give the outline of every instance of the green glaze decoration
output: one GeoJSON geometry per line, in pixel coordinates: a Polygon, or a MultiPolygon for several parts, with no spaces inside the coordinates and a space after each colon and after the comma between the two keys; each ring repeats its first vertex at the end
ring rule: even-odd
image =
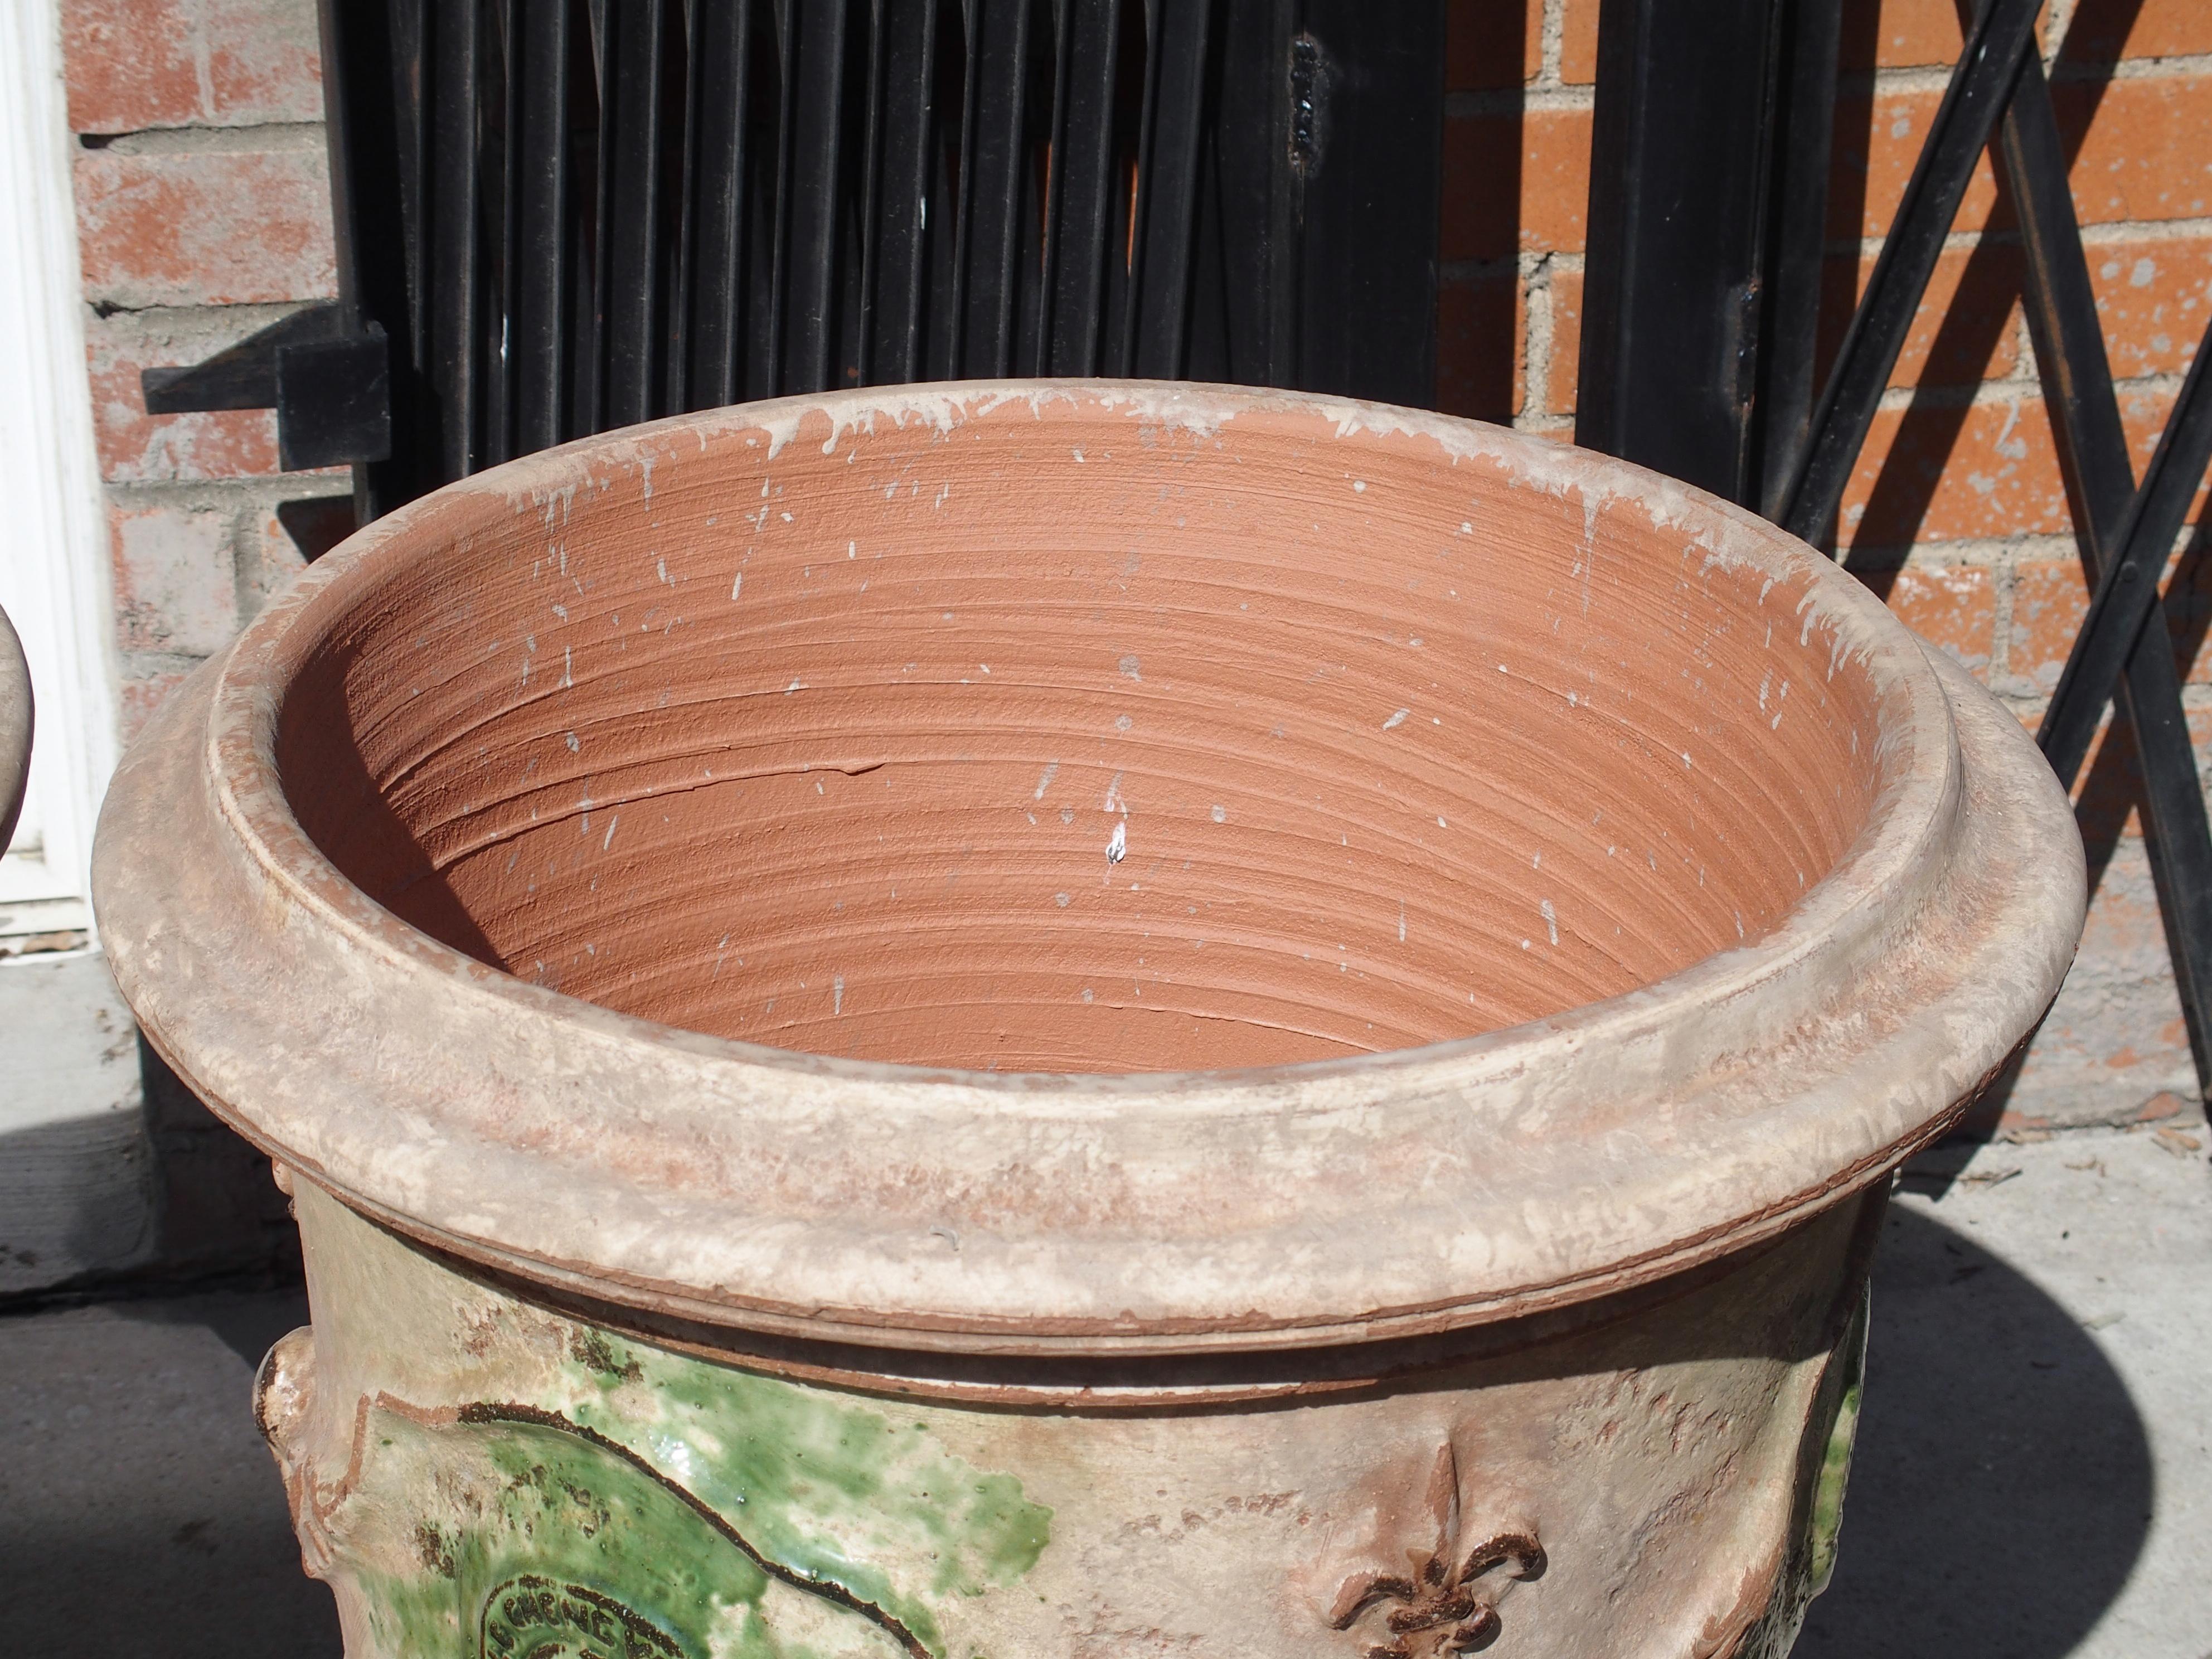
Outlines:
{"type": "Polygon", "coordinates": [[[1832,1363],[1844,1381],[1814,1485],[1808,1517],[1808,1565],[1812,1595],[1824,1592],[1832,1578],[1838,1547],[1843,1509],[1863,1394],[1871,1291],[1870,1285],[1862,1291],[1850,1328],[1832,1363]]]}
{"type": "Polygon", "coordinates": [[[364,1572],[373,1618],[392,1650],[416,1659],[946,1659],[939,1610],[950,1598],[976,1596],[1025,1576],[1048,1542],[1050,1510],[1030,1502],[1014,1476],[981,1472],[941,1447],[918,1413],[888,1413],[818,1389],[629,1345],[594,1331],[579,1336],[541,1401],[473,1405],[453,1420],[424,1422],[403,1410],[377,1409],[365,1449],[363,1498],[386,1546],[360,1553],[380,1562],[410,1554],[421,1572],[364,1572]]]}

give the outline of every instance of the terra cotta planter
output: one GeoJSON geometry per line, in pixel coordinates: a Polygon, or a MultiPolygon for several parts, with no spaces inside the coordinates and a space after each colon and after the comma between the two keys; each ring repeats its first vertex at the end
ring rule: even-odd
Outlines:
{"type": "Polygon", "coordinates": [[[258,1396],[312,1571],[331,1582],[355,1656],[1711,1656],[1782,1651],[1826,1568],[1854,1413],[1864,1267],[1889,1174],[2000,1068],[2055,994],[2081,926],[2082,859],[2064,798],[2015,721],[1833,565],[1753,516],[1639,470],[1468,422],[1285,394],[1075,382],[899,389],[756,405],[611,434],[478,475],[375,523],[315,568],[162,709],[118,775],[99,840],[99,915],[122,985],[161,1053],[276,1164],[296,1198],[315,1322],[271,1352],[258,1396]]]}

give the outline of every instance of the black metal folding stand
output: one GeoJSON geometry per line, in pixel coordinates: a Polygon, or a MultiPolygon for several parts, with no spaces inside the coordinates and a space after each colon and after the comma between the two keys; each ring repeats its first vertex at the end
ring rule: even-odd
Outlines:
{"type": "Polygon", "coordinates": [[[1577,441],[1666,470],[1751,506],[1808,540],[1824,541],[1980,154],[1991,150],[2018,213],[2026,255],[2026,307],[2046,403],[2056,432],[2079,552],[2097,594],[2043,724],[2040,741],[2069,787],[2115,688],[2142,756],[2144,831],[2201,1086],[2212,1085],[2212,842],[2157,587],[2167,556],[2212,454],[2212,395],[2204,365],[2209,334],[2140,492],[2136,488],[2034,27],[2039,0],[1984,0],[1840,349],[1808,419],[1840,7],[1837,0],[1604,0],[1601,9],[1577,441]]]}

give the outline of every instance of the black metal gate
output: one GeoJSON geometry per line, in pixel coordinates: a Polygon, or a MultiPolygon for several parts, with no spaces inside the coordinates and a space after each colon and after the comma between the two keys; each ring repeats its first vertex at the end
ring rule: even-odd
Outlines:
{"type": "Polygon", "coordinates": [[[149,409],[276,406],[286,465],[361,463],[357,507],[364,519],[482,466],[605,428],[744,399],[865,384],[1033,374],[1190,378],[1289,386],[1425,404],[1431,398],[1443,71],[1442,0],[1363,6],[1343,0],[323,0],[322,16],[342,296],[204,365],[149,377],[149,409]]]}

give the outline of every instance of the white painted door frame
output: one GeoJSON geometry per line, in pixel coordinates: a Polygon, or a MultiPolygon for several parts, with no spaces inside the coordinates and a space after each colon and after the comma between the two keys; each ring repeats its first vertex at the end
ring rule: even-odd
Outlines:
{"type": "Polygon", "coordinates": [[[15,839],[0,861],[0,935],[90,930],[88,872],[94,816],[116,756],[112,608],[106,532],[87,375],[81,276],[70,173],[73,140],[68,127],[56,0],[0,0],[0,598],[23,641],[38,703],[29,791],[15,839]]]}

